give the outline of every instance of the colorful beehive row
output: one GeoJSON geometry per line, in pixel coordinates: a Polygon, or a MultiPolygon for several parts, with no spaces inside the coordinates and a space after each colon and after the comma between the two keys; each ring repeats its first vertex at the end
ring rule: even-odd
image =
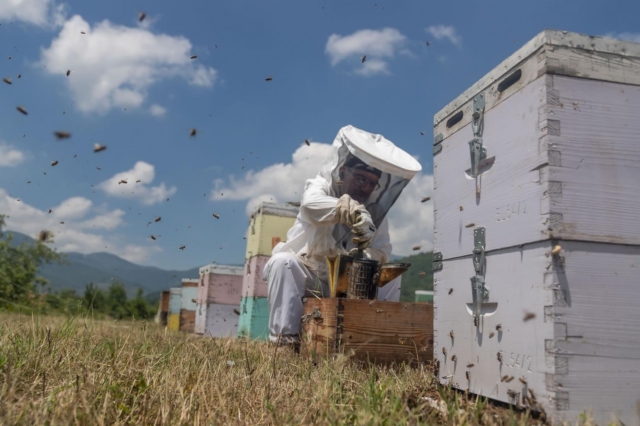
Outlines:
{"type": "Polygon", "coordinates": [[[293,224],[298,213],[298,207],[288,204],[281,204],[262,202],[251,217],[247,237],[247,249],[245,259],[244,276],[242,286],[242,299],[240,305],[240,316],[238,326],[238,337],[245,337],[255,339],[266,339],[268,335],[269,310],[267,300],[267,285],[263,278],[263,270],[271,255],[272,249],[276,242],[286,240],[286,234],[293,224]]]}
{"type": "Polygon", "coordinates": [[[194,332],[196,312],[196,301],[198,289],[198,279],[182,279],[182,293],[181,300],[180,319],[179,330],[190,333],[194,332]]]}
{"type": "Polygon", "coordinates": [[[195,333],[212,337],[236,337],[238,324],[238,318],[241,296],[243,270],[242,266],[233,266],[210,264],[199,269],[200,276],[197,291],[195,325],[195,333]]]}

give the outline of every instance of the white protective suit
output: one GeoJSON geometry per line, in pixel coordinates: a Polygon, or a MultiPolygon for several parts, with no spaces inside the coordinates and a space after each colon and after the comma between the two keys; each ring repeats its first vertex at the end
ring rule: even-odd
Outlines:
{"type": "MultiPolygon", "coordinates": [[[[268,282],[268,299],[270,311],[269,325],[271,341],[295,339],[300,331],[303,308],[302,297],[314,294],[325,297],[329,296],[326,263],[326,256],[347,252],[355,247],[351,230],[347,225],[339,223],[336,214],[336,205],[343,192],[339,180],[339,168],[350,158],[354,156],[382,172],[379,182],[380,187],[373,192],[365,204],[378,230],[366,251],[368,256],[382,263],[389,262],[392,247],[390,241],[386,214],[413,176],[422,169],[420,164],[411,156],[380,135],[372,134],[349,125],[340,130],[332,145],[332,150],[316,177],[307,180],[301,202],[299,213],[293,226],[287,233],[287,241],[274,246],[271,258],[265,266],[262,277],[268,282]]],[[[379,289],[378,300],[398,300],[400,291],[398,279],[379,289]]]]}

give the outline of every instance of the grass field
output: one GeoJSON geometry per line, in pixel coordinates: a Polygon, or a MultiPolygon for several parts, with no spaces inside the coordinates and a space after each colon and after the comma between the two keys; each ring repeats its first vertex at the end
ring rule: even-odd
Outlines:
{"type": "Polygon", "coordinates": [[[500,425],[541,424],[541,420],[532,419],[526,412],[512,411],[448,389],[436,387],[428,368],[358,366],[345,358],[313,365],[288,349],[264,343],[227,339],[202,338],[168,331],[152,323],[132,322],[94,321],[88,318],[40,317],[0,313],[0,424],[50,425],[63,424],[102,425],[121,424],[165,424],[169,425],[230,424],[341,424],[393,425],[406,424],[500,425]]]}

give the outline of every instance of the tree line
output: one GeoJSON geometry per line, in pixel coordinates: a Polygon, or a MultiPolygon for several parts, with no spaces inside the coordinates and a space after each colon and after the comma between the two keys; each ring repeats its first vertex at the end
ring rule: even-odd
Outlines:
{"type": "Polygon", "coordinates": [[[45,313],[57,312],[72,315],[91,314],[119,319],[131,318],[148,319],[155,315],[157,308],[144,299],[142,289],[138,289],[136,296],[128,299],[124,284],[114,280],[107,289],[102,289],[92,283],[87,284],[83,294],[79,295],[74,289],[66,289],[51,293],[46,279],[38,275],[38,268],[45,263],[65,263],[65,256],[48,247],[54,240],[50,232],[42,231],[35,242],[26,242],[18,245],[12,244],[13,234],[2,232],[5,225],[5,215],[0,214],[0,310],[45,313]]]}

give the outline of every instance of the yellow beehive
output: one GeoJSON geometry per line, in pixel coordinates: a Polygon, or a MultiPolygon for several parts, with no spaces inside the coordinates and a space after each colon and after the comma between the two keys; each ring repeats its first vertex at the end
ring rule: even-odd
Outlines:
{"type": "Polygon", "coordinates": [[[179,331],[180,319],[180,314],[170,314],[168,317],[167,326],[169,330],[179,331]]]}
{"type": "Polygon", "coordinates": [[[286,233],[293,225],[298,212],[298,207],[288,204],[279,204],[266,202],[262,202],[255,211],[251,218],[247,236],[247,241],[246,260],[258,255],[267,256],[271,256],[272,248],[272,242],[274,237],[286,242],[286,233]]]}

